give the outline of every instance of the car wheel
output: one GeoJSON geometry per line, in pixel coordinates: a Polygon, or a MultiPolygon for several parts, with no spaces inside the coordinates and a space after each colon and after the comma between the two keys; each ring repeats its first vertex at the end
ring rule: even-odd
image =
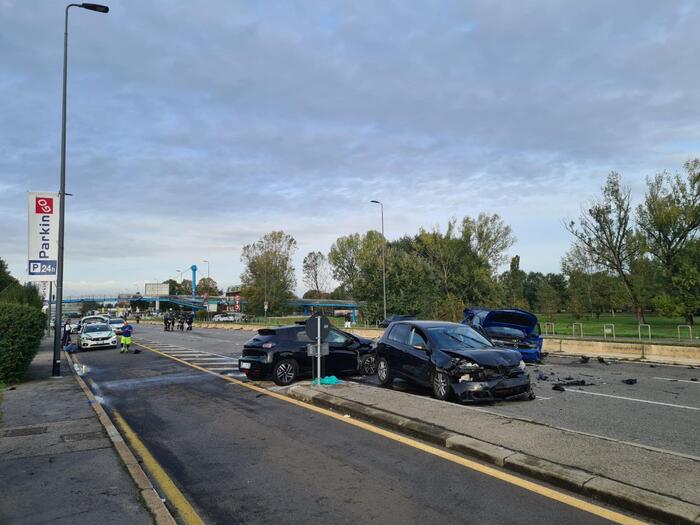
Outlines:
{"type": "Polygon", "coordinates": [[[393,377],[387,361],[385,357],[380,357],[376,360],[377,372],[378,378],[382,386],[387,387],[391,385],[393,381],[393,377]]]}
{"type": "Polygon", "coordinates": [[[298,363],[293,359],[283,359],[275,364],[272,371],[273,380],[277,385],[284,386],[288,385],[294,382],[298,375],[298,363]]]}
{"type": "Polygon", "coordinates": [[[362,375],[370,376],[376,374],[377,370],[376,356],[369,354],[361,357],[360,362],[360,366],[359,368],[362,375]]]}
{"type": "Polygon", "coordinates": [[[435,398],[441,400],[446,400],[450,399],[452,392],[452,388],[450,384],[449,376],[443,372],[435,371],[433,375],[432,385],[433,387],[433,393],[435,398]]]}

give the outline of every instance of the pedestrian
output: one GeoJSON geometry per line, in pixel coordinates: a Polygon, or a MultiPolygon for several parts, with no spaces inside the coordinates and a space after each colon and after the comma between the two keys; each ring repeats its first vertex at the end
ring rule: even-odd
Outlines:
{"type": "Polygon", "coordinates": [[[63,322],[62,343],[62,347],[65,347],[70,341],[70,335],[72,327],[68,318],[65,318],[63,322]]]}
{"type": "Polygon", "coordinates": [[[164,331],[169,331],[169,327],[170,319],[169,313],[166,313],[163,318],[164,326],[164,331]]]}
{"type": "Polygon", "coordinates": [[[136,314],[135,318],[138,326],[139,323],[140,325],[140,314],[136,314]]]}
{"type": "Polygon", "coordinates": [[[187,330],[190,331],[192,330],[192,326],[194,317],[193,314],[188,314],[187,318],[186,319],[187,326],[187,330]]]}
{"type": "MultiPolygon", "coordinates": [[[[132,343],[132,336],[133,328],[131,324],[127,321],[125,323],[121,328],[121,346],[120,353],[128,353],[130,347],[132,343]]],[[[135,348],[133,353],[137,354],[141,352],[139,349],[135,348]]]]}

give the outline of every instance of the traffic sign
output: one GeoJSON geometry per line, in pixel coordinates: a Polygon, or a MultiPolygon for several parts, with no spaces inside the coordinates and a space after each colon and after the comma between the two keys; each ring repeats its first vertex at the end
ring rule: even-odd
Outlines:
{"type": "Polygon", "coordinates": [[[317,340],[320,334],[320,341],[325,343],[331,327],[331,322],[326,316],[320,316],[320,329],[317,315],[308,319],[305,324],[306,334],[313,341],[317,340]]]}

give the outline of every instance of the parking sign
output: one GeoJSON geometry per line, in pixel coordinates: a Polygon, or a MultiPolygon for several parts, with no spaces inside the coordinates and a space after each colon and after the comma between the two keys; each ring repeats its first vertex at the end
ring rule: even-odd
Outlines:
{"type": "Polygon", "coordinates": [[[57,193],[39,192],[28,192],[28,281],[56,281],[57,273],[59,202],[57,193]]]}

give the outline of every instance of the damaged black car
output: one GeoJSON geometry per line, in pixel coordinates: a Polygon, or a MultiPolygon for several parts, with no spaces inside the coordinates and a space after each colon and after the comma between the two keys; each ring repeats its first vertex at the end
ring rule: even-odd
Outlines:
{"type": "Polygon", "coordinates": [[[519,352],[496,347],[473,328],[456,323],[433,321],[405,321],[392,323],[377,344],[377,375],[382,386],[389,386],[395,378],[400,378],[432,389],[435,398],[443,400],[455,398],[461,401],[489,401],[497,399],[534,399],[529,374],[519,352]]]}

